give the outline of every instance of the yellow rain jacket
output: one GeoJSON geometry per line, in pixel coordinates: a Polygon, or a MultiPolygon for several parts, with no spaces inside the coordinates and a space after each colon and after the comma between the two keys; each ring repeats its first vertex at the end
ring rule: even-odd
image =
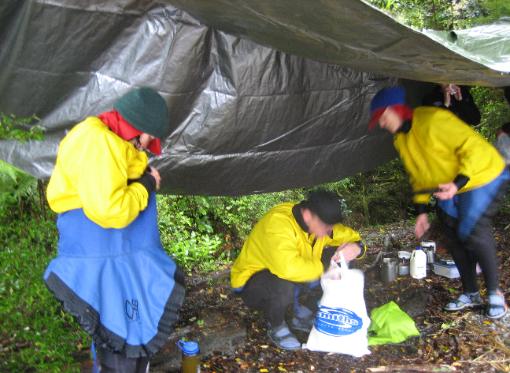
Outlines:
{"type": "Polygon", "coordinates": [[[273,274],[283,279],[295,282],[308,282],[318,279],[324,270],[321,261],[322,250],[327,246],[338,246],[345,243],[361,241],[360,235],[352,229],[340,224],[333,225],[333,238],[327,236],[317,239],[303,230],[293,216],[292,209],[295,203],[282,203],[272,208],[253,228],[231,270],[231,285],[234,289],[243,287],[252,275],[262,270],[267,269],[273,274]]]}
{"type": "Polygon", "coordinates": [[[148,162],[147,156],[143,151],[139,151],[130,143],[124,140],[113,132],[98,117],[88,117],[82,122],[78,124],[64,137],[59,146],[56,164],[47,188],[47,198],[51,209],[58,213],[74,209],[82,208],[88,218],[104,228],[122,228],[130,224],[147,205],[148,201],[148,191],[141,183],[127,181],[140,178],[146,169],[148,162]]]}
{"type": "MultiPolygon", "coordinates": [[[[461,174],[469,177],[469,182],[458,192],[460,193],[475,189],[492,181],[503,171],[505,164],[503,159],[496,149],[479,134],[448,110],[434,107],[419,107],[414,110],[411,129],[408,133],[398,132],[394,138],[394,145],[400,156],[409,175],[411,184],[414,192],[426,189],[436,188],[440,184],[452,182],[457,175],[461,174]]],[[[414,194],[414,202],[420,204],[428,204],[431,193],[414,194]]]]}

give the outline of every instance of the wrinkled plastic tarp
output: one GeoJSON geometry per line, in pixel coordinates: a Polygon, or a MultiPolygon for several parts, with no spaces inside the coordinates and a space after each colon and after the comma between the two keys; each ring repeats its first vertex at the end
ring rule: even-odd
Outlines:
{"type": "Polygon", "coordinates": [[[425,30],[424,33],[434,40],[444,45],[448,48],[470,59],[486,66],[496,71],[510,73],[510,17],[506,17],[493,24],[470,28],[471,29],[452,31],[443,31],[425,30]]]}
{"type": "Polygon", "coordinates": [[[90,3],[81,9],[74,1],[28,2],[14,2],[2,12],[3,25],[0,60],[1,70],[0,106],[2,111],[19,115],[38,114],[47,130],[46,141],[22,144],[1,142],[0,157],[37,176],[47,177],[51,172],[59,140],[70,126],[86,116],[99,113],[111,107],[114,100],[134,86],[148,85],[157,88],[167,100],[174,129],[164,143],[163,155],[153,163],[162,173],[165,191],[198,194],[238,194],[277,190],[320,183],[370,168],[394,156],[388,136],[366,135],[368,99],[382,86],[391,82],[369,73],[362,73],[285,54],[204,26],[184,12],[171,6],[158,6],[143,2],[90,3]]]}
{"type": "MultiPolygon", "coordinates": [[[[152,162],[163,175],[163,192],[198,194],[236,195],[314,185],[333,180],[372,168],[394,157],[390,136],[376,132],[367,134],[368,102],[378,89],[396,81],[368,71],[386,60],[370,53],[371,65],[358,59],[348,63],[341,59],[336,62],[359,70],[287,54],[205,25],[185,12],[168,4],[130,0],[77,2],[70,0],[23,1],[5,0],[0,5],[0,111],[20,116],[39,115],[46,130],[45,141],[21,144],[11,141],[0,141],[0,157],[38,177],[48,177],[52,170],[59,140],[72,125],[88,115],[94,115],[110,108],[115,99],[135,86],[152,86],[160,91],[169,105],[173,129],[164,143],[163,154],[152,162]]],[[[458,57],[464,66],[476,66],[472,83],[479,82],[496,85],[504,80],[497,80],[493,71],[458,57]]],[[[331,44],[323,43],[310,28],[294,33],[305,40],[316,39],[321,48],[311,48],[316,52],[328,51],[331,44]]],[[[429,71],[422,77],[418,76],[421,71],[414,63],[403,70],[415,69],[416,79],[441,81],[440,76],[429,71]]],[[[240,25],[251,20],[235,19],[233,24],[225,11],[225,25],[240,25]]],[[[283,32],[274,32],[274,47],[282,47],[283,32]]],[[[281,2],[294,11],[280,12],[290,14],[309,2],[295,2],[296,6],[281,2]]],[[[407,75],[393,68],[383,73],[399,77],[407,75]]],[[[368,18],[358,25],[358,32],[363,34],[368,18]]],[[[202,2],[205,10],[213,3],[220,5],[224,2],[202,2]]],[[[353,48],[344,48],[345,56],[353,56],[353,48]]],[[[386,23],[388,30],[402,25],[386,23]]],[[[408,50],[409,58],[421,52],[408,50]]],[[[348,2],[337,1],[349,11],[348,2]]],[[[289,47],[294,39],[288,38],[289,47]]]]}
{"type": "Polygon", "coordinates": [[[387,76],[438,83],[454,83],[466,85],[499,86],[510,86],[510,22],[504,22],[457,32],[458,40],[454,43],[445,43],[445,37],[431,39],[432,33],[414,30],[398,22],[378,9],[360,0],[323,0],[319,2],[302,0],[166,0],[210,25],[227,32],[247,37],[263,45],[268,45],[282,51],[363,71],[368,71],[387,76]]]}

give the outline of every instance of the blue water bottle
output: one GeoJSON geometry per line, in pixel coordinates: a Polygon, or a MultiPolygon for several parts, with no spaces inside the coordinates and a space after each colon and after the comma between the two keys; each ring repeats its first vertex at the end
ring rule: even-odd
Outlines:
{"type": "Polygon", "coordinates": [[[200,357],[199,355],[200,351],[198,343],[195,341],[188,341],[180,340],[177,344],[179,348],[182,352],[182,373],[200,373],[200,357]]]}

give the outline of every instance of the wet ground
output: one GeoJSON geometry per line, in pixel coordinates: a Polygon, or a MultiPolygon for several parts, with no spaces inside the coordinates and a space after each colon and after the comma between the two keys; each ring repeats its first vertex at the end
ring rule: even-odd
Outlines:
{"type": "MultiPolygon", "coordinates": [[[[418,372],[441,371],[488,372],[510,371],[510,315],[498,321],[491,321],[484,317],[482,308],[450,313],[441,310],[445,303],[458,293],[461,282],[457,279],[450,279],[429,273],[426,279],[416,280],[406,275],[389,284],[381,283],[378,267],[369,268],[380,251],[395,255],[398,250],[412,250],[416,245],[413,235],[413,226],[401,223],[360,230],[369,247],[367,258],[357,264],[365,271],[365,298],[368,311],[393,300],[414,319],[421,335],[399,344],[370,347],[371,354],[360,358],[302,350],[290,352],[279,349],[270,343],[266,334],[265,324],[260,315],[248,310],[237,297],[230,292],[228,281],[228,269],[219,269],[217,273],[206,277],[193,276],[175,335],[163,350],[153,359],[151,372],[170,372],[178,370],[180,356],[174,344],[181,336],[198,340],[203,350],[201,372],[418,372]]],[[[510,297],[510,229],[505,229],[509,219],[499,217],[496,221],[496,237],[501,270],[501,284],[509,301],[510,297]]],[[[440,235],[433,230],[430,238],[438,242],[438,256],[447,257],[447,253],[442,247],[440,235]]],[[[303,343],[308,335],[296,333],[303,343]]]]}

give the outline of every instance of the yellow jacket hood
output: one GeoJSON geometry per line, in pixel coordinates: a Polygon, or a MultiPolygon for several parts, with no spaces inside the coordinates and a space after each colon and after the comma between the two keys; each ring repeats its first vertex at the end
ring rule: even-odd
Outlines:
{"type": "Polygon", "coordinates": [[[77,125],[64,137],[59,146],[56,164],[47,188],[47,197],[50,208],[55,212],[60,213],[81,207],[87,217],[104,228],[121,228],[126,226],[136,218],[139,212],[146,208],[148,201],[148,193],[146,188],[138,182],[129,182],[141,177],[147,167],[148,159],[145,153],[137,150],[132,144],[122,139],[114,133],[97,117],[89,117],[77,125]]]}

